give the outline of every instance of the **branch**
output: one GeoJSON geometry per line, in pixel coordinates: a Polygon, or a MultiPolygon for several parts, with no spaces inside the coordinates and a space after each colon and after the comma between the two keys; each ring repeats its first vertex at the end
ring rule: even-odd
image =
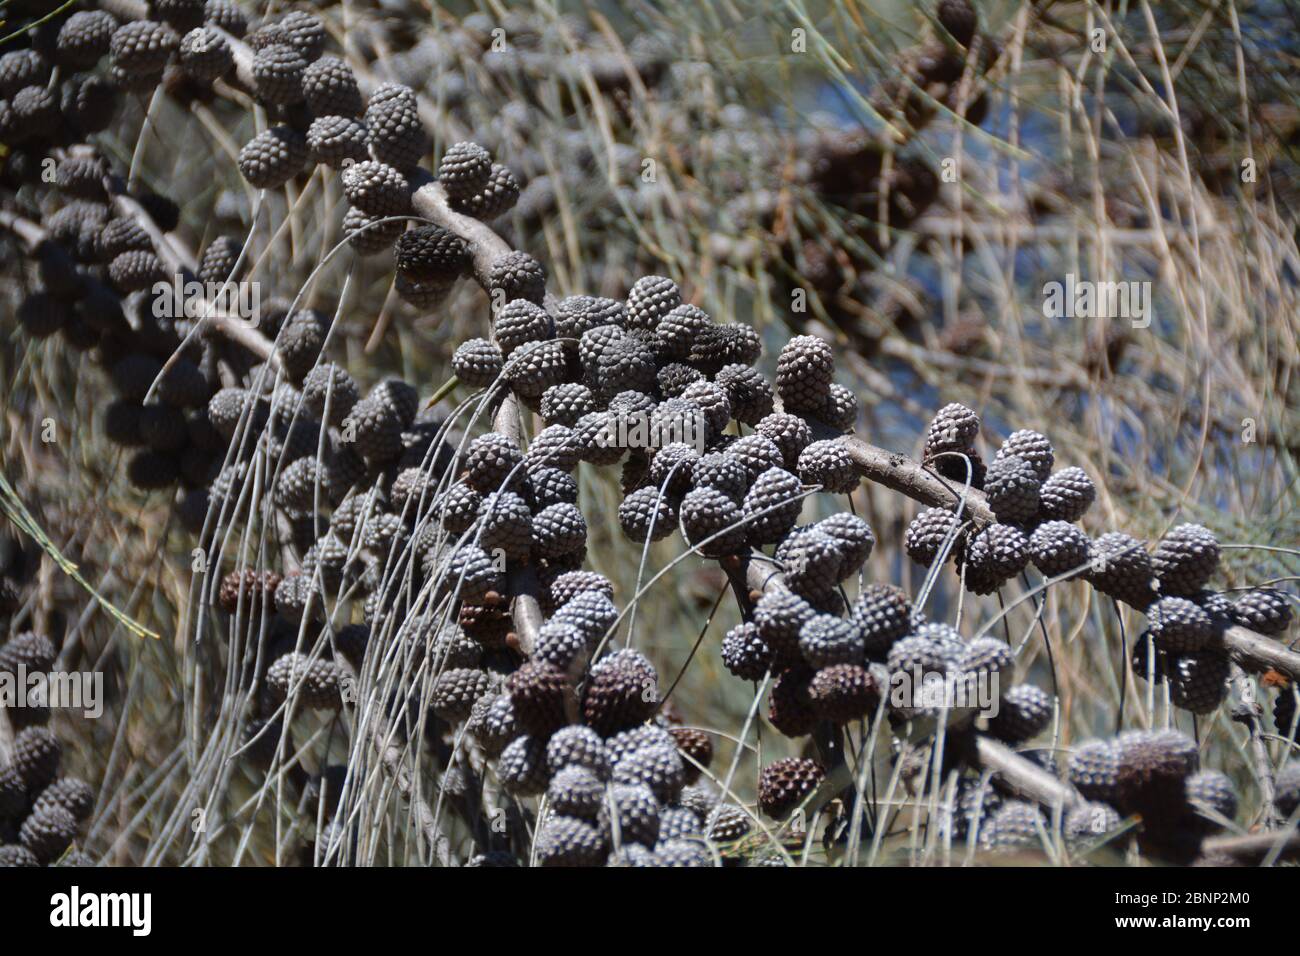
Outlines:
{"type": "Polygon", "coordinates": [[[1272,670],[1285,674],[1295,681],[1300,681],[1300,655],[1276,640],[1235,624],[1223,633],[1223,642],[1230,658],[1245,669],[1255,673],[1261,673],[1272,670]]]}
{"type": "Polygon", "coordinates": [[[489,275],[493,262],[512,251],[510,245],[482,221],[455,211],[450,207],[445,190],[426,170],[419,170],[420,174],[413,183],[412,205],[416,213],[458,236],[465,242],[470,255],[475,281],[490,295],[489,275]]]}
{"type": "MultiPolygon", "coordinates": [[[[280,360],[272,342],[238,316],[231,316],[222,309],[205,310],[203,323],[252,353],[263,361],[269,361],[278,366],[280,360]]],[[[114,195],[114,204],[122,215],[135,219],[154,242],[156,254],[173,273],[184,275],[184,251],[179,251],[168,242],[145,210],[133,198],[123,195],[114,195]]],[[[38,224],[8,211],[0,210],[0,227],[12,233],[24,242],[31,252],[42,246],[52,255],[62,259],[72,269],[75,265],[60,243],[49,241],[48,233],[38,224]]],[[[86,281],[98,281],[86,275],[86,281]]]]}
{"type": "Polygon", "coordinates": [[[14,740],[14,730],[6,707],[0,707],[0,769],[9,766],[12,762],[12,755],[14,740]]]}
{"type": "MultiPolygon", "coordinates": [[[[490,273],[493,262],[512,251],[510,245],[483,222],[450,209],[444,188],[423,169],[412,195],[412,204],[416,213],[456,235],[464,241],[470,256],[474,279],[490,297],[490,273]]],[[[510,576],[511,590],[514,597],[512,616],[521,650],[530,658],[543,617],[537,595],[539,585],[535,571],[530,565],[512,568],[510,576]]],[[[494,419],[494,429],[523,447],[519,404],[511,393],[506,395],[494,419]]]]}
{"type": "Polygon", "coordinates": [[[125,192],[120,181],[114,183],[111,191],[112,203],[120,217],[136,221],[149,237],[157,254],[171,274],[187,277],[197,273],[199,266],[197,259],[193,252],[177,243],[170,241],[167,235],[159,228],[145,208],[134,198],[125,192]]]}
{"type": "Polygon", "coordinates": [[[544,618],[537,595],[539,584],[534,566],[530,563],[512,567],[508,578],[511,592],[514,596],[512,616],[521,652],[529,659],[533,656],[538,632],[544,622],[544,618]]]}
{"type": "Polygon", "coordinates": [[[1245,725],[1250,733],[1248,742],[1255,776],[1259,785],[1264,814],[1264,825],[1269,828],[1276,827],[1277,821],[1274,806],[1276,787],[1272,764],[1264,739],[1261,719],[1262,709],[1256,699],[1255,686],[1239,665],[1234,663],[1231,668],[1230,682],[1238,691],[1239,701],[1233,706],[1232,715],[1234,720],[1245,725]]]}
{"type": "Polygon", "coordinates": [[[25,243],[29,252],[33,251],[47,239],[47,233],[40,225],[6,210],[0,209],[0,226],[15,235],[25,243]]]}
{"type": "MultiPolygon", "coordinates": [[[[1020,756],[1000,742],[983,734],[976,734],[976,745],[974,757],[977,766],[992,771],[1017,793],[1050,807],[1059,806],[1068,807],[1083,801],[1081,795],[1073,788],[1039,766],[1020,756]]],[[[771,566],[764,563],[751,561],[746,572],[746,581],[751,592],[761,594],[765,589],[774,585],[782,585],[782,575],[771,566]]]]}
{"type": "Polygon", "coordinates": [[[1038,765],[1020,756],[998,740],[979,733],[976,737],[976,767],[992,772],[1021,796],[1034,800],[1046,806],[1068,808],[1085,801],[1082,795],[1072,786],[1038,765]]]}
{"type": "MultiPolygon", "coordinates": [[[[964,500],[963,511],[978,521],[988,523],[996,521],[983,492],[973,489],[964,490],[959,483],[942,480],[913,459],[872,445],[854,436],[847,436],[842,439],[863,478],[897,491],[927,506],[952,508],[964,500]]],[[[1229,657],[1248,671],[1258,673],[1274,670],[1300,682],[1300,655],[1280,642],[1238,625],[1233,625],[1223,632],[1222,639],[1229,657]]]]}
{"type": "Polygon", "coordinates": [[[413,815],[420,830],[439,864],[445,867],[452,867],[456,865],[451,852],[450,841],[441,828],[435,815],[426,802],[414,792],[412,773],[403,749],[392,743],[385,743],[390,729],[382,719],[371,736],[372,741],[380,753],[382,766],[400,793],[410,802],[413,815]]]}
{"type": "MultiPolygon", "coordinates": [[[[959,485],[944,481],[907,456],[890,452],[852,436],[843,439],[862,477],[902,493],[930,507],[954,507],[964,499],[963,510],[978,521],[988,523],[996,520],[982,492],[974,489],[962,491],[959,485]]],[[[490,266],[496,258],[511,251],[511,247],[485,223],[450,209],[443,188],[424,170],[413,185],[412,205],[417,213],[462,238],[468,246],[476,281],[487,291],[490,266]]],[[[1300,656],[1277,642],[1236,625],[1223,634],[1225,646],[1233,660],[1255,673],[1273,669],[1300,681],[1300,656]]],[[[279,361],[270,342],[254,329],[223,315],[211,315],[208,320],[212,326],[265,361],[279,361]]],[[[252,89],[252,49],[240,39],[221,30],[232,51],[239,80],[252,89]]],[[[141,0],[100,0],[100,6],[121,20],[147,19],[149,7],[141,0]]],[[[176,255],[160,235],[154,238],[160,255],[169,263],[176,255]]],[[[520,636],[523,640],[531,629],[531,614],[525,614],[520,636]]],[[[364,96],[374,87],[373,80],[358,78],[364,96]]],[[[503,432],[518,442],[520,437],[517,427],[503,432]]],[[[526,599],[535,601],[535,595],[518,595],[526,599]]]]}
{"type": "Polygon", "coordinates": [[[149,14],[148,4],[143,0],[98,0],[98,6],[115,17],[120,22],[148,19],[149,14]]]}
{"type": "Polygon", "coordinates": [[[254,52],[248,44],[217,25],[209,22],[207,26],[216,31],[226,42],[232,54],[235,75],[239,84],[250,93],[256,89],[253,71],[254,52]]]}
{"type": "Polygon", "coordinates": [[[930,507],[954,507],[965,498],[964,511],[980,522],[991,523],[997,521],[982,491],[973,488],[964,491],[962,484],[943,480],[919,463],[902,454],[894,453],[870,444],[853,435],[842,439],[862,477],[892,489],[930,507]]]}
{"type": "MultiPolygon", "coordinates": [[[[192,275],[198,268],[197,257],[178,242],[173,243],[158,227],[144,207],[132,197],[115,189],[112,196],[113,204],[121,217],[134,219],[149,236],[156,253],[163,261],[171,275],[183,277],[192,275]]],[[[276,371],[281,370],[281,359],[272,342],[240,316],[232,315],[205,298],[202,322],[204,328],[211,328],[255,355],[264,362],[269,362],[276,371]]]]}
{"type": "Polygon", "coordinates": [[[1283,832],[1273,831],[1236,836],[1220,836],[1208,838],[1202,843],[1202,858],[1212,863],[1215,857],[1226,857],[1242,864],[1259,864],[1274,854],[1278,860],[1292,860],[1300,858],[1300,831],[1292,830],[1283,832]]]}

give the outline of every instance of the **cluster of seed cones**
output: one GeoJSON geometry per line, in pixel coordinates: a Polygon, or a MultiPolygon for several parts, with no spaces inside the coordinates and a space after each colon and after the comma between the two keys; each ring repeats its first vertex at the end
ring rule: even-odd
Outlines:
{"type": "Polygon", "coordinates": [[[1225,698],[1230,665],[1223,644],[1223,630],[1236,624],[1270,636],[1284,634],[1291,621],[1290,601],[1283,592],[1267,587],[1247,590],[1234,599],[1209,587],[1219,565],[1220,547],[1215,534],[1199,524],[1175,525],[1150,551],[1144,542],[1117,530],[1092,538],[1077,525],[1096,498],[1096,488],[1086,471],[1074,466],[1054,471],[1055,455],[1049,439],[1031,430],[1014,431],[1004,442],[987,468],[974,444],[981,428],[977,414],[955,403],[938,411],[926,433],[925,456],[937,472],[956,484],[981,488],[995,521],[980,526],[951,508],[930,508],[919,513],[908,527],[904,544],[911,559],[927,567],[952,558],[966,588],[977,594],[993,593],[1033,565],[1047,580],[1082,578],[1102,593],[1145,612],[1149,623],[1133,653],[1133,669],[1139,678],[1167,681],[1174,705],[1201,715],[1213,711],[1225,698]]]}
{"type": "MultiPolygon", "coordinates": [[[[13,634],[0,645],[0,677],[5,689],[6,703],[0,713],[14,733],[8,762],[0,766],[0,868],[56,865],[83,866],[91,863],[74,844],[94,807],[97,793],[87,783],[62,771],[63,744],[51,723],[51,703],[61,703],[39,695],[41,685],[49,693],[52,683],[36,684],[35,675],[50,675],[55,667],[59,649],[49,637],[31,630],[13,634]]],[[[7,599],[0,607],[0,622],[10,632],[23,603],[32,591],[32,581],[39,558],[8,533],[0,536],[0,573],[7,599]]]]}
{"type": "MultiPolygon", "coordinates": [[[[1165,861],[1184,864],[1199,860],[1210,865],[1232,865],[1232,860],[1203,857],[1201,848],[1204,838],[1234,826],[1240,798],[1231,779],[1217,770],[1201,769],[1198,746],[1191,738],[1175,730],[1126,731],[1111,739],[1086,741],[1074,747],[1061,769],[1048,751],[1035,755],[1046,770],[1061,774],[1083,798],[1062,815],[1059,834],[1041,807],[1013,797],[999,786],[969,775],[959,777],[945,826],[953,840],[969,840],[989,849],[1011,853],[1049,849],[1054,841],[1079,846],[1095,846],[1130,826],[1143,851],[1165,861]]],[[[1284,820],[1294,817],[1300,797],[1300,778],[1294,764],[1277,776],[1273,810],[1284,820]]]]}

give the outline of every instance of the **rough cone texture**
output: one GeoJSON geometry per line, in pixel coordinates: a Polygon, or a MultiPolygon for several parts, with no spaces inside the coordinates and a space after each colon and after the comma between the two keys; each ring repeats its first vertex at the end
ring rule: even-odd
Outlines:
{"type": "Polygon", "coordinates": [[[824,776],[824,771],[820,764],[810,759],[798,758],[785,758],[775,761],[762,769],[759,778],[759,806],[764,814],[774,819],[782,820],[817,788],[824,776]]]}

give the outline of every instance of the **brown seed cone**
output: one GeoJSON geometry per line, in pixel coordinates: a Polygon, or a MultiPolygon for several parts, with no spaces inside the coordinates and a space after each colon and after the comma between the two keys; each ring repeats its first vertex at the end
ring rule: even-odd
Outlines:
{"type": "Polygon", "coordinates": [[[318,658],[313,660],[308,655],[298,652],[289,652],[276,660],[267,671],[266,682],[268,688],[277,700],[285,700],[292,687],[297,687],[301,706],[315,710],[337,711],[343,706],[340,688],[341,673],[337,664],[332,660],[318,658]]]}
{"type": "Polygon", "coordinates": [[[648,661],[633,652],[621,651],[598,662],[591,670],[585,691],[583,705],[585,722],[605,737],[643,722],[653,715],[658,705],[657,676],[648,661]]]}
{"type": "Polygon", "coordinates": [[[430,707],[438,717],[453,723],[457,723],[469,717],[475,702],[490,691],[491,685],[490,677],[486,671],[473,667],[444,669],[435,680],[430,707]]]}
{"type": "Polygon", "coordinates": [[[1148,829],[1160,829],[1161,821],[1175,821],[1185,804],[1185,779],[1199,768],[1198,752],[1195,742],[1179,731],[1131,731],[1121,734],[1117,741],[1118,773],[1117,779],[1119,807],[1123,812],[1141,814],[1148,829]]]}
{"type": "Polygon", "coordinates": [[[238,610],[241,592],[243,596],[244,612],[251,618],[259,616],[264,605],[269,615],[276,611],[274,596],[281,579],[279,574],[269,570],[258,571],[247,567],[242,571],[234,570],[225,575],[222,580],[219,592],[219,603],[223,610],[232,614],[238,610]]]}
{"type": "Polygon", "coordinates": [[[790,757],[774,761],[762,770],[759,777],[759,807],[763,813],[774,819],[783,819],[817,788],[824,777],[824,768],[812,759],[790,757]]]}
{"type": "Polygon", "coordinates": [[[939,22],[962,46],[969,46],[978,27],[978,13],[970,0],[940,0],[936,13],[939,22]]]}
{"type": "Polygon", "coordinates": [[[842,724],[874,714],[879,703],[879,686],[867,669],[856,664],[838,664],[818,670],[809,684],[809,697],[818,715],[837,724],[842,724]]]}
{"type": "Polygon", "coordinates": [[[713,744],[711,736],[703,730],[686,727],[671,727],[669,732],[676,742],[678,751],[683,755],[683,763],[686,773],[686,782],[691,785],[698,780],[701,774],[701,767],[709,767],[713,756],[713,744]]]}
{"type": "Polygon", "coordinates": [[[458,623],[467,636],[488,650],[494,650],[504,648],[513,627],[513,622],[508,607],[494,604],[462,604],[458,616],[458,623]]]}
{"type": "Polygon", "coordinates": [[[804,667],[796,667],[783,672],[775,681],[769,696],[769,720],[776,729],[785,736],[793,738],[807,734],[817,725],[818,717],[809,693],[812,672],[804,667]]]}
{"type": "Polygon", "coordinates": [[[554,731],[567,723],[565,703],[571,688],[565,671],[551,664],[539,661],[528,661],[509,677],[506,684],[518,723],[531,735],[545,739],[554,731]]]}

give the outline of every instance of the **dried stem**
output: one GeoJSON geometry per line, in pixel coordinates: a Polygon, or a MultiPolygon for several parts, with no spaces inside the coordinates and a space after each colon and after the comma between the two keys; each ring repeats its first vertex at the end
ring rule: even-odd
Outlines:
{"type": "Polygon", "coordinates": [[[862,477],[904,494],[914,500],[932,507],[952,507],[964,500],[963,511],[979,521],[989,523],[997,521],[983,493],[975,489],[962,490],[961,486],[940,478],[921,464],[904,455],[887,451],[853,436],[842,439],[862,477]]]}
{"type": "Polygon", "coordinates": [[[0,768],[7,767],[12,761],[12,754],[14,739],[14,731],[6,708],[0,706],[0,768]]]}
{"type": "Polygon", "coordinates": [[[1262,709],[1256,699],[1255,686],[1239,665],[1233,663],[1231,682],[1240,697],[1233,709],[1233,718],[1246,726],[1249,733],[1248,744],[1253,768],[1260,790],[1265,825],[1271,828],[1276,825],[1277,821],[1274,805],[1276,787],[1272,764],[1263,736],[1262,709]]]}
{"type": "Polygon", "coordinates": [[[149,14],[148,5],[144,0],[98,0],[98,6],[122,22],[148,19],[149,14]]]}
{"type": "MultiPolygon", "coordinates": [[[[963,511],[979,522],[988,523],[997,521],[983,492],[973,489],[964,489],[959,485],[942,479],[913,459],[869,444],[851,435],[843,439],[862,477],[904,494],[920,503],[933,507],[953,507],[962,502],[963,511]]],[[[1223,643],[1231,659],[1250,672],[1259,673],[1274,670],[1300,681],[1300,655],[1278,641],[1234,624],[1222,633],[1223,643]]]]}
{"type": "Polygon", "coordinates": [[[1202,844],[1202,857],[1212,862],[1217,858],[1227,857],[1240,864],[1251,865],[1262,863],[1271,857],[1280,860],[1292,860],[1300,858],[1300,831],[1293,830],[1284,832],[1272,831],[1233,836],[1219,836],[1207,838],[1202,844]]]}
{"type": "MultiPolygon", "coordinates": [[[[263,361],[269,361],[278,366],[280,360],[275,351],[273,343],[240,317],[227,314],[223,309],[206,309],[203,321],[205,327],[213,329],[258,357],[263,361]]],[[[135,219],[150,237],[160,258],[172,273],[185,275],[184,252],[174,247],[158,229],[146,211],[130,196],[116,195],[113,202],[122,215],[135,219]]],[[[48,234],[40,225],[10,212],[0,210],[0,227],[16,235],[32,250],[48,240],[48,234]]],[[[47,247],[49,254],[66,259],[66,253],[58,243],[50,243],[47,247]]]]}
{"type": "Polygon", "coordinates": [[[976,740],[976,751],[977,767],[992,772],[1021,796],[1034,800],[1046,806],[1067,808],[1083,802],[1083,796],[1073,787],[1038,765],[1020,756],[996,739],[980,734],[976,740]]]}
{"type": "MultiPolygon", "coordinates": [[[[512,251],[510,246],[484,222],[451,210],[443,187],[425,172],[412,194],[412,206],[418,214],[461,238],[466,244],[476,282],[490,296],[490,273],[493,262],[512,251]]],[[[538,583],[535,571],[530,567],[513,567],[510,576],[514,598],[512,616],[521,649],[530,656],[542,621],[542,616],[537,596],[538,583]]],[[[522,447],[523,439],[519,404],[512,394],[507,394],[494,417],[494,429],[522,447]]]]}

